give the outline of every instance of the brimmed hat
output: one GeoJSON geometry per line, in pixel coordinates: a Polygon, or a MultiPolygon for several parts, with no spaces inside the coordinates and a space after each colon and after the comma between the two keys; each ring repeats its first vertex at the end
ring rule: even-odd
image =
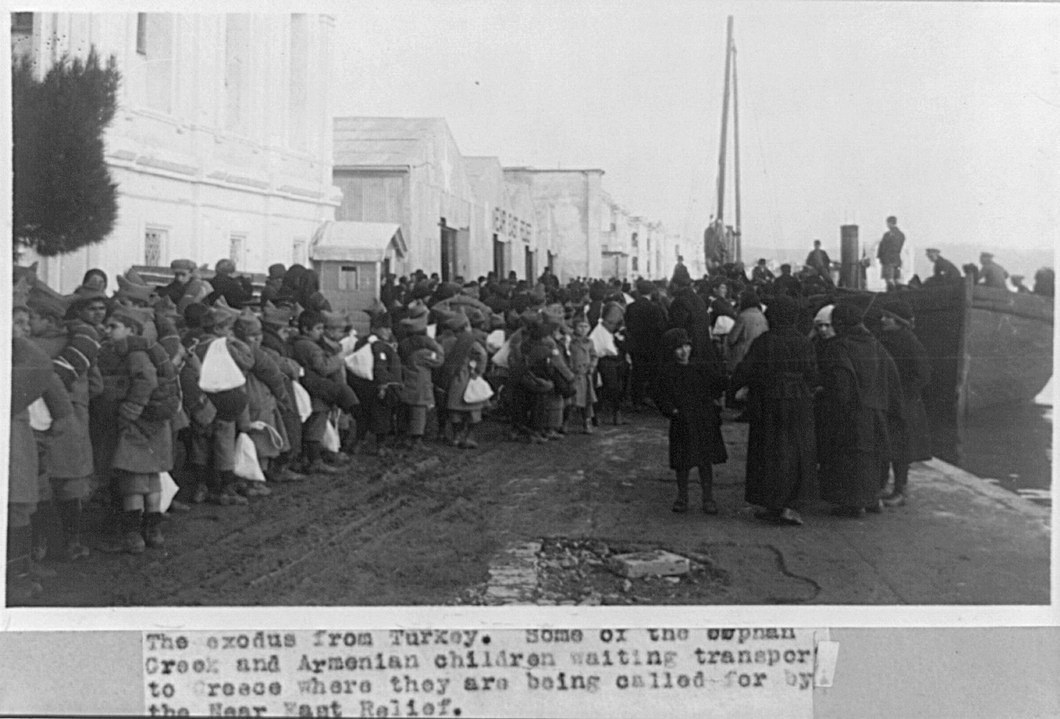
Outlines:
{"type": "Polygon", "coordinates": [[[334,329],[345,329],[351,324],[346,314],[338,312],[326,311],[323,312],[325,328],[334,329]]]}
{"type": "Polygon", "coordinates": [[[230,307],[222,296],[214,304],[210,311],[209,316],[215,328],[222,328],[233,324],[240,315],[240,311],[230,307]]]}
{"type": "Polygon", "coordinates": [[[196,265],[191,259],[175,259],[170,264],[170,268],[173,270],[179,270],[193,272],[196,270],[196,265]]]}
{"type": "Polygon", "coordinates": [[[470,327],[470,322],[468,316],[461,312],[457,311],[443,311],[440,313],[441,323],[445,328],[454,332],[460,332],[470,327]]]}
{"type": "Polygon", "coordinates": [[[636,290],[642,295],[646,296],[651,294],[655,289],[655,285],[647,279],[641,279],[636,282],[636,290]]]}
{"type": "Polygon", "coordinates": [[[145,304],[149,303],[154,292],[154,288],[142,283],[137,283],[123,275],[118,275],[116,279],[118,286],[116,297],[127,299],[145,304]]]}
{"type": "Polygon", "coordinates": [[[940,250],[936,248],[932,247],[930,247],[925,250],[925,253],[934,253],[941,254],[940,250]]]}
{"type": "Polygon", "coordinates": [[[407,316],[399,322],[400,328],[406,332],[412,334],[416,334],[425,333],[427,329],[428,321],[427,323],[428,316],[426,312],[413,316],[407,316]]]}
{"type": "Polygon", "coordinates": [[[135,328],[138,333],[143,333],[145,322],[142,312],[135,308],[124,305],[116,305],[109,314],[109,319],[114,319],[129,327],[135,328]]]}
{"type": "Polygon", "coordinates": [[[244,309],[236,319],[236,331],[242,335],[259,334],[263,329],[261,320],[249,309],[244,309]]]}
{"type": "Polygon", "coordinates": [[[274,327],[282,327],[289,326],[294,315],[293,311],[288,307],[277,307],[270,302],[266,302],[263,308],[261,319],[262,323],[274,327]]]}
{"type": "Polygon", "coordinates": [[[981,252],[980,255],[980,259],[983,260],[991,260],[995,257],[992,253],[986,252],[981,252]]]}
{"type": "Polygon", "coordinates": [[[282,279],[286,272],[286,268],[284,264],[280,263],[276,263],[268,266],[268,279],[282,279]]]}
{"type": "Polygon", "coordinates": [[[47,292],[43,292],[34,287],[29,292],[25,299],[24,303],[30,310],[39,315],[56,317],[62,319],[66,313],[68,308],[68,301],[64,297],[47,292]]]}

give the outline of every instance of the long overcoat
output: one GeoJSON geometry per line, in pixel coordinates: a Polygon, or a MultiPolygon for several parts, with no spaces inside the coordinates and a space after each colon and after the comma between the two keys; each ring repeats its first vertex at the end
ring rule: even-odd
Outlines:
{"type": "Polygon", "coordinates": [[[725,389],[725,378],[716,354],[712,361],[694,361],[682,366],[670,358],[661,364],[654,389],[654,398],[659,411],[670,420],[669,433],[669,465],[671,469],[686,470],[693,467],[724,463],[728,458],[720,427],[720,415],[714,402],[725,389]]]}
{"type": "Polygon", "coordinates": [[[882,347],[864,327],[858,326],[844,334],[822,343],[819,364],[822,389],[817,399],[818,434],[821,498],[841,506],[866,507],[876,504],[880,487],[881,475],[891,455],[888,422],[901,416],[900,382],[894,362],[882,347]]]}
{"type": "Polygon", "coordinates": [[[472,377],[480,376],[485,372],[488,355],[485,349],[476,339],[472,332],[466,330],[456,334],[451,346],[445,346],[445,361],[441,370],[443,383],[445,381],[447,410],[469,412],[486,407],[486,402],[470,404],[464,401],[463,397],[468,383],[472,377]]]}
{"type": "Polygon", "coordinates": [[[932,456],[930,429],[926,409],[921,397],[922,390],[930,381],[930,362],[926,350],[914,333],[907,326],[891,330],[882,330],[878,340],[893,358],[901,385],[901,398],[902,414],[900,422],[892,422],[889,427],[891,433],[894,461],[901,463],[929,460],[932,456]]]}
{"type": "Polygon", "coordinates": [[[574,376],[575,395],[570,402],[574,406],[582,408],[594,405],[597,399],[593,380],[598,360],[593,342],[587,337],[572,336],[569,344],[570,368],[574,376]]]}
{"type": "Polygon", "coordinates": [[[405,337],[399,344],[398,352],[402,362],[402,377],[401,400],[406,405],[432,408],[435,404],[432,374],[433,369],[441,367],[445,359],[443,348],[438,342],[424,334],[416,334],[405,337]]]}
{"type": "Polygon", "coordinates": [[[813,388],[816,384],[816,363],[812,343],[792,326],[767,331],[754,340],[744,358],[736,368],[732,381],[733,390],[745,386],[749,388],[747,409],[749,426],[746,473],[745,499],[749,503],[776,510],[792,506],[798,501],[811,499],[816,492],[817,462],[814,423],[813,388]]]}
{"type": "MultiPolygon", "coordinates": [[[[91,476],[94,471],[92,445],[89,433],[89,420],[90,384],[95,385],[96,392],[100,381],[98,369],[94,364],[98,350],[98,339],[93,329],[80,322],[83,331],[91,332],[96,351],[85,358],[89,364],[83,364],[84,371],[73,372],[68,376],[69,381],[66,385],[73,411],[69,416],[54,421],[44,440],[48,449],[45,453],[46,470],[49,476],[55,478],[79,478],[91,476]]],[[[65,350],[69,349],[69,339],[66,332],[33,338],[35,343],[54,360],[65,350]]]]}
{"type": "Polygon", "coordinates": [[[98,399],[100,408],[110,430],[103,433],[104,445],[94,447],[102,454],[110,468],[138,474],[151,474],[169,471],[173,465],[172,431],[169,420],[146,420],[141,415],[158,383],[155,367],[146,351],[131,348],[127,340],[103,342],[97,362],[103,383],[103,392],[98,399]]]}

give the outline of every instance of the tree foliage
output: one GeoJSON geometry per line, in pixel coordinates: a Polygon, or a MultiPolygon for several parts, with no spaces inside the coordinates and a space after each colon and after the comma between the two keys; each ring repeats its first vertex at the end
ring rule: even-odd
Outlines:
{"type": "Polygon", "coordinates": [[[103,131],[115,115],[121,76],[114,56],[110,56],[104,68],[94,47],[86,59],[64,57],[51,68],[41,82],[34,77],[33,65],[26,57],[14,62],[12,80],[14,200],[13,231],[15,242],[46,256],[63,254],[102,240],[111,232],[118,215],[117,184],[112,182],[104,157],[103,131]]]}

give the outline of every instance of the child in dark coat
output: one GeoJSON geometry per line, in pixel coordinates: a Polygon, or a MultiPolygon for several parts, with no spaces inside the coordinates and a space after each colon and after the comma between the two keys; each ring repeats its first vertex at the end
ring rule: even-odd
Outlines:
{"type": "Polygon", "coordinates": [[[695,466],[698,470],[702,494],[702,508],[706,514],[718,514],[718,508],[712,494],[712,465],[726,462],[727,454],[720,428],[720,419],[715,403],[725,389],[725,379],[719,356],[703,357],[692,362],[692,341],[685,329],[675,328],[663,334],[664,361],[660,368],[655,390],[656,407],[670,420],[669,437],[669,465],[676,473],[678,493],[672,508],[674,512],[686,512],[689,504],[689,471],[695,466]]]}

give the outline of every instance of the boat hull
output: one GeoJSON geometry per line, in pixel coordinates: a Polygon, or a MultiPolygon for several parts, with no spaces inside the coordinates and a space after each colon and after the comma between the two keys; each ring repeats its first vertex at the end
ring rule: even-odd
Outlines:
{"type": "MultiPolygon", "coordinates": [[[[959,463],[961,458],[962,427],[967,413],[988,411],[991,407],[1029,402],[1037,396],[1051,379],[1053,366],[1053,299],[964,284],[902,291],[900,296],[910,304],[916,317],[915,332],[930,356],[932,379],[922,393],[931,428],[933,455],[952,463],[959,463]]],[[[857,291],[847,295],[862,305],[882,302],[884,295],[857,291]]]]}

